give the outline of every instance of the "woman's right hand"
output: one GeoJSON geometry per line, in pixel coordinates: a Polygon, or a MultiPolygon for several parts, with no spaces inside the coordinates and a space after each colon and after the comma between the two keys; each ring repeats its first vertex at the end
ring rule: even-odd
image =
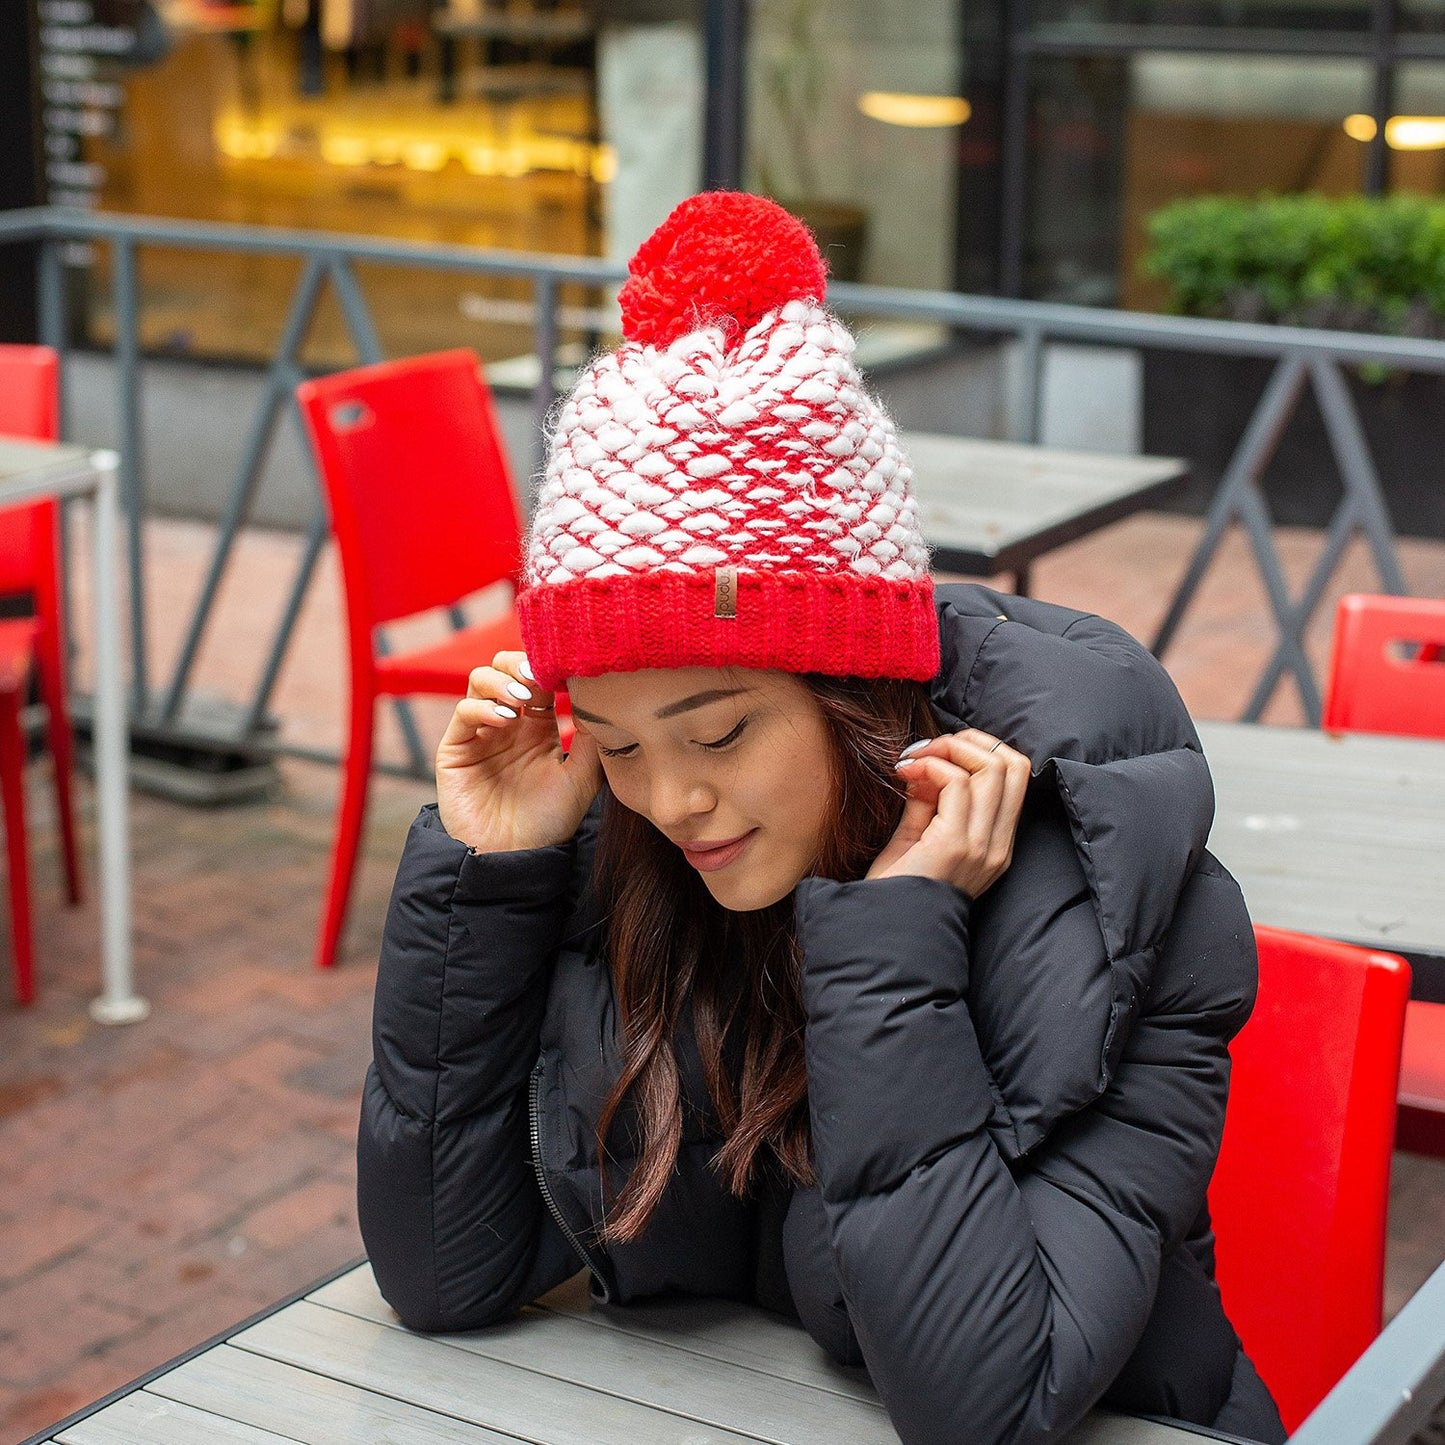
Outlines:
{"type": "Polygon", "coordinates": [[[512,851],[560,844],[570,840],[597,794],[602,775],[595,743],[583,732],[576,732],[571,753],[563,757],[553,706],[555,697],[529,678],[525,653],[504,651],[470,674],[467,696],[458,703],[436,753],[436,771],[439,817],[450,836],[480,852],[512,851]]]}

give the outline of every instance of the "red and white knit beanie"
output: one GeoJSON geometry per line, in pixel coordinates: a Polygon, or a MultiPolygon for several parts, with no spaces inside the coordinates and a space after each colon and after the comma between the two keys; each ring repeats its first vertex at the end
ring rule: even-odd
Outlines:
{"type": "Polygon", "coordinates": [[[655,668],[723,666],[927,680],[938,671],[939,645],[926,548],[920,534],[909,469],[891,421],[861,384],[849,331],[822,308],[826,271],[810,232],[779,205],[752,195],[714,191],[685,200],[635,254],[621,296],[624,345],[590,364],[559,413],[531,526],[518,609],[529,664],[544,687],[562,687],[568,677],[655,668]]]}

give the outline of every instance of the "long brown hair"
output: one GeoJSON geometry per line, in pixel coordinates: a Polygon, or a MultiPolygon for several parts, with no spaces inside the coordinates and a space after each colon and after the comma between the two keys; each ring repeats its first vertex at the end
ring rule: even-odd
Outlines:
{"type": "MultiPolygon", "coordinates": [[[[601,1231],[604,1241],[637,1239],[663,1195],[683,1136],[683,1100],[673,1034],[690,995],[693,1026],[705,1082],[725,1139],[713,1165],[732,1194],[745,1196],[765,1145],[792,1180],[805,1186],[813,1180],[803,1045],[804,1011],[791,896],[757,912],[733,913],[718,904],[678,849],[645,819],[607,795],[598,846],[597,879],[608,918],[608,948],[619,1014],[623,1066],[598,1118],[598,1156],[606,1163],[608,1134],[623,1100],[630,1104],[635,1164],[601,1231]],[[724,1059],[724,1043],[740,1061],[735,1080],[724,1059]]],[[[863,877],[898,825],[905,795],[894,764],[907,742],[938,733],[925,684],[887,679],[799,675],[818,703],[831,740],[832,812],[812,873],[844,882],[863,877]]]]}

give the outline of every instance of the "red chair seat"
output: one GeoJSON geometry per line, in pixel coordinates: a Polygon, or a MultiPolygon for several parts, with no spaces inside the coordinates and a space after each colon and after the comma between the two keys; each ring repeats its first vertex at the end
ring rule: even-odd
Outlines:
{"type": "Polygon", "coordinates": [[[1232,1082],[1221,1150],[1208,1195],[1217,1241],[1217,1275],[1226,1311],[1292,1431],[1376,1337],[1381,1326],[1387,1210],[1402,1030],[1409,989],[1409,967],[1399,956],[1259,926],[1259,991],[1253,1015],[1231,1046],[1232,1082]]]}
{"type": "Polygon", "coordinates": [[[465,693],[470,672],[476,667],[488,664],[498,651],[522,649],[521,636],[515,613],[510,611],[503,617],[458,631],[444,641],[434,645],[376,660],[377,691],[384,695],[428,694],[461,695],[465,693]]]}

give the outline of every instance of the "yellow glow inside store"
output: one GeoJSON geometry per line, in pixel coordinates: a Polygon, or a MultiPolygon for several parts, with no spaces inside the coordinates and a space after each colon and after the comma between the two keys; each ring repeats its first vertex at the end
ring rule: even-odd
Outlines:
{"type": "MultiPolygon", "coordinates": [[[[1402,151],[1421,151],[1445,148],[1445,117],[1400,115],[1392,117],[1386,122],[1384,140],[1390,148],[1402,151]]],[[[1374,118],[1368,115],[1357,113],[1344,118],[1343,127],[1347,135],[1358,142],[1367,143],[1375,138],[1377,127],[1374,118]]]]}
{"type": "Polygon", "coordinates": [[[212,130],[216,148],[233,160],[303,159],[317,151],[324,162],[338,167],[399,166],[422,173],[438,173],[454,162],[474,176],[516,178],[539,172],[569,173],[607,183],[616,173],[616,155],[611,147],[565,136],[537,134],[509,135],[504,141],[469,131],[449,134],[400,132],[395,129],[368,129],[352,123],[324,124],[318,140],[288,144],[284,127],[275,122],[231,113],[219,115],[212,130]]]}
{"type": "Polygon", "coordinates": [[[871,91],[861,94],[858,100],[858,108],[864,115],[884,123],[913,128],[937,128],[960,125],[971,117],[971,105],[964,97],[871,91]]]}

